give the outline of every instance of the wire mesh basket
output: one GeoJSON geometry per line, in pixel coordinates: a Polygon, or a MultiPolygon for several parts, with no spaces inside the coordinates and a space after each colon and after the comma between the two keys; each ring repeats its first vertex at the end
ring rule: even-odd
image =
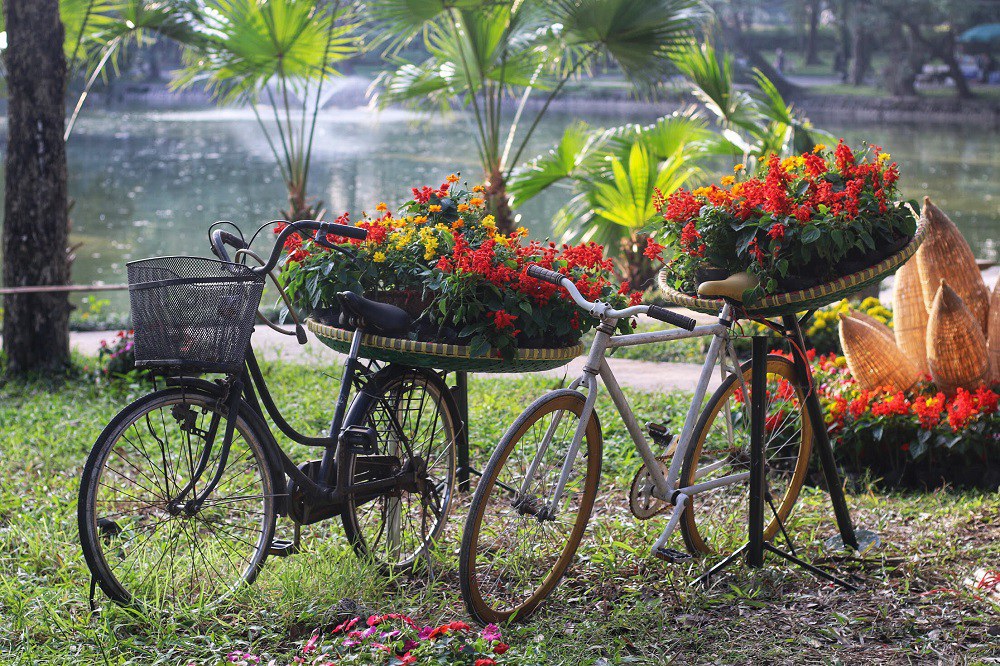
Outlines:
{"type": "Polygon", "coordinates": [[[135,330],[135,357],[137,366],[206,372],[235,373],[242,368],[266,278],[243,265],[196,257],[159,257],[127,263],[132,323],[135,330]]]}

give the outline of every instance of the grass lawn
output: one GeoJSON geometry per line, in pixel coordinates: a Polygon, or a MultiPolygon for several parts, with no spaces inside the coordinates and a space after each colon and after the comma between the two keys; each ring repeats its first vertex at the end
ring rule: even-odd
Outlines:
{"type": "MultiPolygon", "coordinates": [[[[528,624],[504,629],[511,656],[523,663],[569,664],[754,663],[996,663],[1000,656],[1000,608],[973,592],[965,581],[977,570],[1000,566],[1000,495],[971,492],[885,493],[870,489],[848,497],[856,524],[880,532],[887,546],[864,560],[832,558],[820,552],[818,544],[834,532],[827,496],[807,487],[789,529],[805,558],[833,565],[862,584],[862,592],[846,593],[771,559],[763,570],[732,569],[706,590],[687,584],[706,564],[668,565],[647,555],[663,521],[636,522],[628,512],[624,495],[639,463],[622,424],[605,400],[600,404],[605,438],[602,492],[577,562],[550,601],[528,624]]],[[[0,385],[0,664],[217,664],[233,649],[249,650],[287,664],[304,639],[355,612],[406,612],[424,624],[466,618],[458,591],[456,552],[468,497],[459,502],[432,577],[385,579],[355,559],[336,520],[303,529],[305,551],[288,559],[270,559],[257,583],[222,609],[153,614],[118,608],[97,597],[102,610],[92,615],[88,606],[89,576],[80,552],[76,523],[77,482],[88,450],[103,426],[122,406],[145,390],[140,387],[100,388],[79,379],[0,385]]],[[[474,380],[470,397],[474,462],[484,463],[503,429],[529,401],[557,383],[550,378],[474,380]]],[[[321,432],[332,407],[338,369],[270,364],[265,371],[294,425],[309,432],[321,432]]],[[[628,393],[640,420],[680,420],[685,404],[684,394],[652,395],[628,393]]],[[[288,524],[279,523],[279,534],[290,532],[288,524]]]]}

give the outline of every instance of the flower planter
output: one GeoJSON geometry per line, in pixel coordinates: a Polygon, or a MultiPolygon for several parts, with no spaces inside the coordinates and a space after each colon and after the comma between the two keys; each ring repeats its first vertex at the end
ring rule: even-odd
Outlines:
{"type": "MultiPolygon", "coordinates": [[[[913,238],[901,249],[877,264],[827,283],[804,289],[769,295],[743,304],[744,311],[753,316],[775,316],[800,312],[821,307],[840,300],[878,282],[893,273],[915,253],[926,233],[926,223],[921,221],[913,238]]],[[[680,292],[669,285],[665,272],[661,271],[658,277],[658,285],[670,304],[709,314],[717,314],[725,303],[724,299],[706,298],[680,292]]]]}
{"type": "MultiPolygon", "coordinates": [[[[360,355],[367,358],[413,366],[453,371],[497,373],[530,372],[547,370],[561,367],[583,352],[583,344],[566,347],[534,349],[519,348],[512,359],[505,359],[499,356],[472,356],[468,346],[411,340],[366,334],[362,337],[360,355]]],[[[306,326],[322,343],[338,352],[347,353],[354,333],[309,319],[306,326]]]]}

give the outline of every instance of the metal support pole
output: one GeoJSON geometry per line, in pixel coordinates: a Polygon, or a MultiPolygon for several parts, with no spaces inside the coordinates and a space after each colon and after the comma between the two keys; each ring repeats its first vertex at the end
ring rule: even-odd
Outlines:
{"type": "Polygon", "coordinates": [[[804,342],[798,321],[794,315],[784,315],[781,321],[790,334],[794,343],[792,352],[794,357],[797,381],[806,393],[805,406],[809,417],[814,426],[814,446],[818,450],[828,490],[843,543],[856,551],[860,549],[844,494],[841,479],[837,471],[831,444],[826,429],[822,410],[815,389],[811,384],[806,358],[802,357],[800,352],[804,350],[804,342]]]}
{"type": "Polygon", "coordinates": [[[764,542],[763,538],[764,522],[764,489],[765,479],[764,450],[764,435],[766,383],[767,345],[765,336],[752,336],[752,357],[750,411],[751,417],[748,540],[746,560],[749,567],[762,567],[764,560],[764,542]]]}
{"type": "Polygon", "coordinates": [[[468,372],[461,371],[455,373],[455,385],[452,390],[459,412],[461,423],[456,444],[457,452],[457,467],[456,471],[459,491],[464,492],[469,491],[469,427],[468,404],[468,372]]]}

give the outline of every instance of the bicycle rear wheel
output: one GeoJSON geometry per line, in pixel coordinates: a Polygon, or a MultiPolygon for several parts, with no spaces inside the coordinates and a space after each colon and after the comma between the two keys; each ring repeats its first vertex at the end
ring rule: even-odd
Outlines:
{"type": "Polygon", "coordinates": [[[554,589],[572,561],[587,525],[596,497],[601,465],[601,430],[595,413],[591,413],[584,438],[573,462],[555,514],[549,516],[549,508],[582,415],[585,398],[573,390],[557,390],[537,400],[518,417],[500,441],[478,483],[465,527],[460,554],[460,585],[468,613],[484,624],[527,619],[554,589]]]}
{"type": "Polygon", "coordinates": [[[115,602],[147,604],[158,607],[215,603],[227,597],[238,585],[252,582],[264,563],[273,536],[276,516],[272,476],[257,427],[239,416],[228,452],[222,447],[226,426],[225,407],[213,396],[178,388],[155,392],[129,405],[113,419],[96,441],[84,469],[78,505],[79,530],[84,556],[101,589],[115,602]],[[217,485],[209,492],[210,481],[218,477],[217,485]]]}
{"type": "Polygon", "coordinates": [[[378,450],[374,456],[349,455],[346,459],[354,483],[378,480],[380,467],[370,464],[380,456],[394,457],[404,473],[410,471],[415,473],[415,483],[372,495],[354,495],[349,497],[342,515],[345,532],[359,556],[370,558],[387,570],[398,572],[410,570],[416,562],[440,538],[450,511],[454,488],[456,440],[461,423],[457,408],[446,384],[434,372],[391,365],[379,372],[357,396],[345,420],[345,427],[360,425],[372,428],[376,432],[378,450]]]}
{"type": "MultiPolygon", "coordinates": [[[[796,384],[795,364],[782,356],[768,355],[764,445],[766,468],[766,486],[773,508],[765,505],[764,540],[772,539],[789,516],[797,499],[807,472],[814,430],[804,406],[805,393],[796,384]]],[[[715,392],[700,415],[684,460],[680,480],[683,487],[749,471],[750,431],[750,404],[737,375],[730,375],[715,392]]],[[[680,524],[686,547],[691,553],[731,553],[747,539],[749,496],[749,479],[698,493],[691,497],[680,524]]],[[[749,363],[741,369],[746,388],[750,391],[751,369],[749,363]]]]}

